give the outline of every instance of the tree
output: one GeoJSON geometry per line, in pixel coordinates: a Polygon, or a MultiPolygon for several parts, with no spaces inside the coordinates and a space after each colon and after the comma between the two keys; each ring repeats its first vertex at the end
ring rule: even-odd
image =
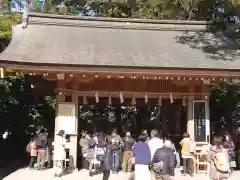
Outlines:
{"type": "Polygon", "coordinates": [[[240,84],[228,81],[226,82],[222,82],[213,87],[210,99],[211,115],[211,122],[212,130],[216,132],[228,131],[234,134],[235,128],[239,123],[239,115],[240,111],[239,107],[240,99],[240,84]]]}
{"type": "MultiPolygon", "coordinates": [[[[34,77],[25,76],[20,74],[16,74],[13,70],[7,70],[5,78],[0,79],[0,120],[1,118],[0,127],[0,136],[7,131],[9,135],[4,145],[12,147],[6,152],[0,154],[8,155],[8,153],[16,155],[15,157],[11,155],[11,158],[15,158],[25,151],[25,147],[31,136],[41,127],[46,127],[52,133],[54,128],[55,110],[55,101],[54,97],[48,96],[43,94],[39,94],[37,99],[35,95],[35,90],[31,79],[34,77]]],[[[11,26],[20,22],[20,16],[16,14],[6,14],[0,17],[0,43],[1,47],[0,52],[7,46],[11,39],[11,26]]],[[[2,142],[2,138],[0,138],[0,142],[2,142]]],[[[36,82],[36,78],[34,81],[36,82]]]]}

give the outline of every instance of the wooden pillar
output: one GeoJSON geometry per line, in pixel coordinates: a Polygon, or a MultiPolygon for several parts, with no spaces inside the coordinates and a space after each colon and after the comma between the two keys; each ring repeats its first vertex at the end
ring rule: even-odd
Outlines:
{"type": "Polygon", "coordinates": [[[193,97],[194,90],[194,86],[192,83],[189,87],[189,94],[187,102],[187,131],[190,135],[191,139],[194,140],[194,127],[193,112],[193,105],[194,95],[193,97]]]}
{"type": "MultiPolygon", "coordinates": [[[[65,94],[62,92],[57,92],[56,97],[56,108],[58,107],[58,103],[66,102],[65,101],[65,94]]],[[[59,114],[58,109],[56,109],[55,125],[55,134],[59,133],[57,132],[58,128],[58,121],[57,121],[59,114]]],[[[57,88],[65,88],[65,81],[61,80],[58,80],[56,84],[57,84],[57,88]]]]}
{"type": "Polygon", "coordinates": [[[206,121],[206,142],[210,143],[210,137],[211,139],[210,134],[211,134],[210,131],[210,110],[209,99],[209,95],[206,95],[205,93],[209,93],[210,89],[209,89],[208,85],[204,84],[202,84],[202,91],[204,94],[202,95],[202,100],[206,101],[205,113],[206,121]]]}
{"type": "Polygon", "coordinates": [[[78,130],[78,95],[77,95],[73,93],[72,96],[72,103],[76,104],[75,105],[75,120],[76,130],[76,134],[72,134],[70,137],[70,142],[69,146],[70,152],[70,156],[72,156],[74,161],[74,167],[77,168],[77,154],[78,138],[78,132],[77,134],[78,130]]]}
{"type": "Polygon", "coordinates": [[[205,96],[206,98],[206,111],[205,109],[206,117],[206,138],[207,138],[206,140],[209,144],[210,142],[210,137],[211,139],[210,134],[211,136],[210,129],[210,109],[209,100],[209,96],[205,96]]]}
{"type": "MultiPolygon", "coordinates": [[[[56,135],[58,132],[58,119],[59,113],[58,104],[61,103],[65,102],[65,94],[62,92],[57,92],[56,97],[56,113],[55,122],[54,137],[54,142],[55,140],[56,135]]],[[[64,88],[65,86],[64,82],[57,81],[57,88],[64,88]]],[[[53,161],[53,165],[55,168],[55,161],[53,161]]],[[[53,157],[54,159],[54,154],[53,157]]]]}
{"type": "MultiPolygon", "coordinates": [[[[75,132],[67,135],[69,135],[69,140],[71,141],[67,143],[67,147],[69,150],[69,154],[73,159],[74,166],[76,169],[77,161],[77,147],[78,141],[77,143],[78,129],[78,95],[77,95],[73,93],[71,94],[72,98],[71,102],[68,102],[66,103],[65,96],[64,92],[58,91],[57,97],[56,98],[57,102],[56,107],[58,107],[58,104],[61,103],[72,104],[75,110],[76,111],[68,115],[74,116],[75,120],[75,132]]],[[[58,108],[56,112],[55,127],[55,134],[59,132],[56,131],[59,131],[58,126],[58,120],[59,116],[63,116],[62,111],[61,113],[59,109],[58,108]]],[[[63,78],[62,80],[57,80],[57,88],[64,89],[66,88],[66,83],[63,78]]]]}
{"type": "Polygon", "coordinates": [[[194,127],[193,112],[193,104],[194,96],[190,95],[189,97],[188,95],[188,99],[187,108],[188,106],[187,111],[188,109],[187,116],[187,130],[190,135],[191,139],[194,140],[194,127]]]}

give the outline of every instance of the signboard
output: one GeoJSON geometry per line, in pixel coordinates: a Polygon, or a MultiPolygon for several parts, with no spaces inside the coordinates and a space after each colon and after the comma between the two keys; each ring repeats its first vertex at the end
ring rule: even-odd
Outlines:
{"type": "Polygon", "coordinates": [[[60,130],[64,130],[66,134],[75,134],[76,130],[76,120],[74,115],[74,117],[68,116],[58,116],[58,131],[60,130]]]}
{"type": "Polygon", "coordinates": [[[58,112],[57,121],[57,131],[62,130],[63,130],[67,133],[65,134],[76,134],[77,129],[76,126],[77,126],[76,121],[76,108],[75,104],[67,103],[59,103],[57,108],[58,112]]]}
{"type": "Polygon", "coordinates": [[[206,101],[193,101],[193,111],[194,129],[194,137],[196,142],[206,142],[206,109],[206,101]]]}

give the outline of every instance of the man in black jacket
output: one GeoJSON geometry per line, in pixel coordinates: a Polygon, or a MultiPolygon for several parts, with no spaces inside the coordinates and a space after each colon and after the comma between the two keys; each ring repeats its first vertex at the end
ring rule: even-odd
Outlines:
{"type": "Polygon", "coordinates": [[[167,143],[165,143],[163,147],[158,149],[155,153],[152,160],[152,169],[153,173],[155,176],[156,180],[171,180],[174,175],[175,160],[174,151],[173,151],[171,142],[167,143]]]}

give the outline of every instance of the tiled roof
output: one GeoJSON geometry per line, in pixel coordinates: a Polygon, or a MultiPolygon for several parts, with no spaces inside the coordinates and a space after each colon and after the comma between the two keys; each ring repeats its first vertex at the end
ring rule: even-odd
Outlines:
{"type": "Polygon", "coordinates": [[[0,56],[0,61],[12,61],[21,62],[78,65],[113,66],[142,67],[149,67],[160,68],[164,67],[177,68],[198,68],[221,69],[240,69],[240,55],[239,44],[227,38],[220,33],[214,34],[209,31],[210,22],[178,21],[161,21],[120,19],[75,17],[34,14],[29,14],[27,27],[23,29],[23,24],[17,26],[13,28],[13,38],[11,43],[0,56]]]}

